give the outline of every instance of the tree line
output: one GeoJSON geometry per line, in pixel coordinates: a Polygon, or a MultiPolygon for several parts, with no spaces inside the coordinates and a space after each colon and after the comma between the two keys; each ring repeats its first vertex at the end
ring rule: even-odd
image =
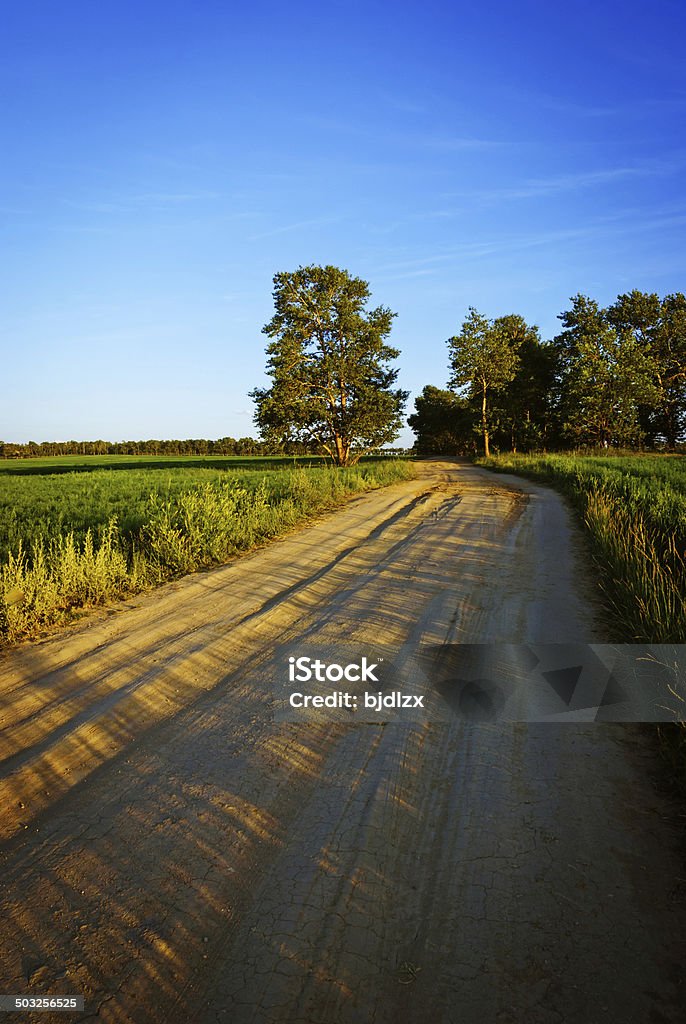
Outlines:
{"type": "MultiPolygon", "coordinates": [[[[201,439],[171,440],[152,440],[113,442],[103,441],[86,441],[9,443],[0,441],[0,458],[37,458],[49,456],[153,455],[176,456],[253,456],[264,457],[322,455],[317,445],[294,442],[280,443],[276,441],[263,441],[250,437],[237,438],[225,437],[217,440],[201,439]]],[[[402,447],[384,447],[383,454],[396,455],[408,455],[411,451],[402,447]]],[[[381,450],[377,448],[372,454],[381,454],[381,450]]]]}
{"type": "MultiPolygon", "coordinates": [[[[582,293],[571,299],[572,307],[559,315],[563,330],[551,341],[542,341],[538,328],[515,313],[490,319],[471,307],[458,333],[447,340],[450,378],[445,390],[428,384],[415,401],[415,412],[407,421],[416,434],[418,454],[471,454],[481,450],[532,450],[589,447],[676,447],[686,430],[686,299],[682,293],[660,296],[635,290],[622,295],[606,309],[582,293]]],[[[392,364],[400,353],[386,342],[395,314],[385,307],[368,310],[369,284],[335,267],[310,266],[274,276],[275,316],[262,330],[269,337],[267,370],[272,385],[251,392],[257,408],[255,421],[265,441],[314,444],[338,465],[349,465],[370,450],[391,442],[400,428],[408,393],[394,387],[398,371],[392,364]]]]}
{"type": "Polygon", "coordinates": [[[494,445],[499,450],[559,450],[573,448],[676,448],[686,433],[686,298],[681,292],[661,297],[635,290],[618,296],[615,302],[604,309],[593,299],[579,293],[571,299],[571,308],[558,315],[563,328],[553,340],[542,342],[538,330],[515,314],[490,320],[472,307],[458,334],[447,340],[450,379],[446,390],[427,385],[415,401],[415,413],[407,420],[417,435],[417,451],[421,454],[471,454],[482,449],[487,456],[494,445]]]}
{"type": "MultiPolygon", "coordinates": [[[[686,297],[681,293],[660,296],[633,290],[603,309],[594,299],[578,293],[560,316],[562,331],[550,341],[542,341],[538,328],[515,313],[490,319],[471,307],[458,333],[447,340],[449,376],[447,388],[425,385],[407,422],[417,435],[415,450],[419,455],[490,453],[491,447],[511,451],[593,447],[676,448],[686,433],[686,297]]],[[[262,330],[268,337],[266,373],[271,383],[251,391],[260,439],[108,441],[0,444],[3,457],[54,455],[328,455],[336,466],[352,465],[367,453],[387,451],[402,427],[408,393],[396,387],[398,351],[387,342],[396,314],[383,305],[368,310],[369,283],[334,266],[309,266],[274,275],[274,315],[262,330]]]]}
{"type": "Polygon", "coordinates": [[[239,438],[225,437],[217,440],[201,439],[169,440],[148,440],[113,442],[101,440],[91,441],[42,442],[15,443],[0,442],[0,458],[26,458],[52,456],[149,455],[189,455],[244,456],[301,455],[312,454],[304,446],[275,444],[250,437],[239,438]]]}

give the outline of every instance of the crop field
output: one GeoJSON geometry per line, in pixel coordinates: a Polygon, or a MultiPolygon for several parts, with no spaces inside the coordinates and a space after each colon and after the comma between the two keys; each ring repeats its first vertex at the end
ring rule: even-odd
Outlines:
{"type": "Polygon", "coordinates": [[[152,587],[171,578],[225,561],[234,554],[288,531],[311,515],[334,507],[353,494],[411,477],[414,471],[410,462],[369,458],[351,469],[334,469],[317,458],[141,457],[105,456],[0,461],[0,639],[16,640],[69,617],[75,609],[95,605],[152,587]]]}
{"type": "Polygon", "coordinates": [[[490,468],[518,473],[551,484],[567,494],[580,512],[589,530],[595,559],[601,571],[599,575],[618,640],[626,642],[686,643],[686,458],[679,456],[603,456],[549,455],[545,456],[503,455],[481,462],[490,468]]]}
{"type": "Polygon", "coordinates": [[[69,457],[0,460],[0,565],[21,544],[26,551],[35,543],[72,532],[76,538],[83,540],[88,529],[96,531],[115,516],[122,535],[129,535],[142,527],[147,511],[148,500],[152,494],[172,499],[185,490],[226,480],[228,472],[234,481],[250,487],[267,476],[276,491],[285,479],[282,471],[296,468],[326,467],[326,460],[313,457],[298,460],[273,457],[189,457],[121,456],[69,457]],[[272,477],[273,469],[281,472],[272,477]]]}

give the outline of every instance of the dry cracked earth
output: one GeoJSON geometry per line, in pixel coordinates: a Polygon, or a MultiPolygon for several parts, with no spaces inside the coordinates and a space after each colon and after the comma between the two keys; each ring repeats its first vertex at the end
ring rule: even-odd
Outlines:
{"type": "Polygon", "coordinates": [[[603,641],[603,634],[579,537],[560,498],[540,487],[451,462],[422,463],[419,479],[359,497],[329,517],[230,564],[93,615],[73,629],[4,654],[0,662],[0,992],[84,995],[84,1014],[23,1014],[9,1020],[214,1024],[397,1024],[682,1024],[686,1019],[686,879],[683,810],[661,786],[652,739],[635,724],[473,722],[459,717],[428,723],[274,722],[269,679],[285,671],[276,654],[290,644],[383,643],[400,648],[423,643],[603,641]]]}

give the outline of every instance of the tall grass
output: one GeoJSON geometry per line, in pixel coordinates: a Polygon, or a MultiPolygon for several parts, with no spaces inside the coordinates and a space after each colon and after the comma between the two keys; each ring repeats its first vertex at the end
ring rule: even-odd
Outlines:
{"type": "MultiPolygon", "coordinates": [[[[352,495],[414,476],[412,464],[398,460],[357,465],[354,469],[312,468],[279,469],[266,473],[222,474],[191,486],[153,490],[144,496],[136,492],[136,515],[123,529],[119,515],[110,513],[107,521],[97,523],[103,512],[103,503],[98,504],[96,490],[88,512],[92,522],[84,527],[83,517],[77,517],[77,529],[70,528],[62,508],[53,517],[41,518],[44,529],[38,533],[32,523],[27,537],[20,536],[0,569],[0,639],[13,642],[69,618],[76,609],[101,605],[117,598],[151,588],[167,580],[220,563],[235,554],[284,533],[312,515],[335,507],[352,495]]],[[[116,473],[117,480],[102,482],[115,495],[117,485],[130,495],[132,480],[118,482],[125,473],[116,473]]]]}
{"type": "Polygon", "coordinates": [[[223,460],[226,465],[215,468],[197,464],[198,460],[178,460],[142,465],[133,457],[128,464],[120,461],[113,468],[72,466],[69,472],[58,471],[49,460],[39,460],[25,470],[11,461],[0,465],[0,562],[5,561],[9,553],[16,550],[20,542],[27,546],[37,539],[47,540],[71,532],[82,542],[88,530],[96,532],[112,518],[116,519],[122,534],[129,534],[143,527],[148,511],[147,501],[151,493],[173,500],[183,492],[208,483],[218,483],[229,479],[240,482],[250,490],[266,477],[270,481],[269,488],[278,488],[284,476],[294,465],[282,462],[277,470],[271,462],[248,468],[238,460],[239,468],[233,468],[232,460],[223,460]]]}
{"type": "Polygon", "coordinates": [[[686,568],[674,536],[653,530],[648,516],[623,503],[623,499],[597,486],[589,491],[586,499],[585,520],[593,538],[598,560],[610,571],[600,579],[606,600],[613,611],[613,620],[621,626],[624,640],[636,642],[643,640],[658,643],[682,643],[686,638],[686,568]]]}

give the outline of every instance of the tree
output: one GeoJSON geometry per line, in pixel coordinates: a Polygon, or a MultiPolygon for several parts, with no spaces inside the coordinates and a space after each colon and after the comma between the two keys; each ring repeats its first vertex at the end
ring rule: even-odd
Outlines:
{"type": "Polygon", "coordinates": [[[572,300],[572,309],[559,315],[566,329],[556,338],[562,361],[562,389],[565,432],[579,443],[598,445],[638,445],[643,437],[639,419],[639,407],[655,407],[660,395],[654,357],[636,328],[612,322],[608,310],[601,309],[596,301],[578,293],[572,300]]]}
{"type": "Polygon", "coordinates": [[[271,387],[250,392],[256,406],[255,421],[266,441],[314,443],[339,466],[353,465],[365,453],[394,440],[400,429],[407,392],[392,389],[399,371],[389,365],[400,353],[385,343],[395,316],[387,307],[366,310],[370,294],[368,283],[336,267],[311,265],[292,272],[277,273],[274,278],[275,315],[262,331],[272,340],[267,349],[267,371],[272,380],[271,387]]]}
{"type": "Polygon", "coordinates": [[[408,424],[416,434],[416,451],[420,456],[437,455],[451,455],[473,453],[475,449],[475,440],[474,429],[475,411],[472,403],[448,390],[442,390],[431,385],[427,385],[415,400],[416,412],[408,417],[408,424]]]}
{"type": "Polygon", "coordinates": [[[490,321],[478,312],[474,307],[470,307],[467,319],[463,322],[460,334],[448,339],[452,376],[448,386],[452,388],[469,388],[470,396],[479,397],[481,409],[481,430],[486,458],[490,455],[489,397],[491,393],[500,391],[513,379],[519,365],[518,350],[523,341],[532,331],[537,333],[536,328],[529,328],[520,316],[510,315],[490,321]]]}
{"type": "Polygon", "coordinates": [[[496,440],[504,447],[508,447],[514,452],[521,448],[527,451],[538,450],[558,442],[559,432],[557,412],[555,405],[555,388],[558,366],[558,351],[552,344],[540,342],[536,328],[529,328],[518,347],[518,367],[512,379],[495,397],[492,409],[494,421],[497,425],[496,440]]]}
{"type": "Polygon", "coordinates": [[[668,295],[662,300],[654,293],[645,293],[635,290],[621,296],[607,309],[608,321],[618,330],[632,331],[646,354],[652,361],[658,394],[652,404],[640,404],[637,412],[648,443],[653,444],[659,439],[663,439],[671,449],[675,447],[686,426],[686,297],[681,293],[668,295]]]}

